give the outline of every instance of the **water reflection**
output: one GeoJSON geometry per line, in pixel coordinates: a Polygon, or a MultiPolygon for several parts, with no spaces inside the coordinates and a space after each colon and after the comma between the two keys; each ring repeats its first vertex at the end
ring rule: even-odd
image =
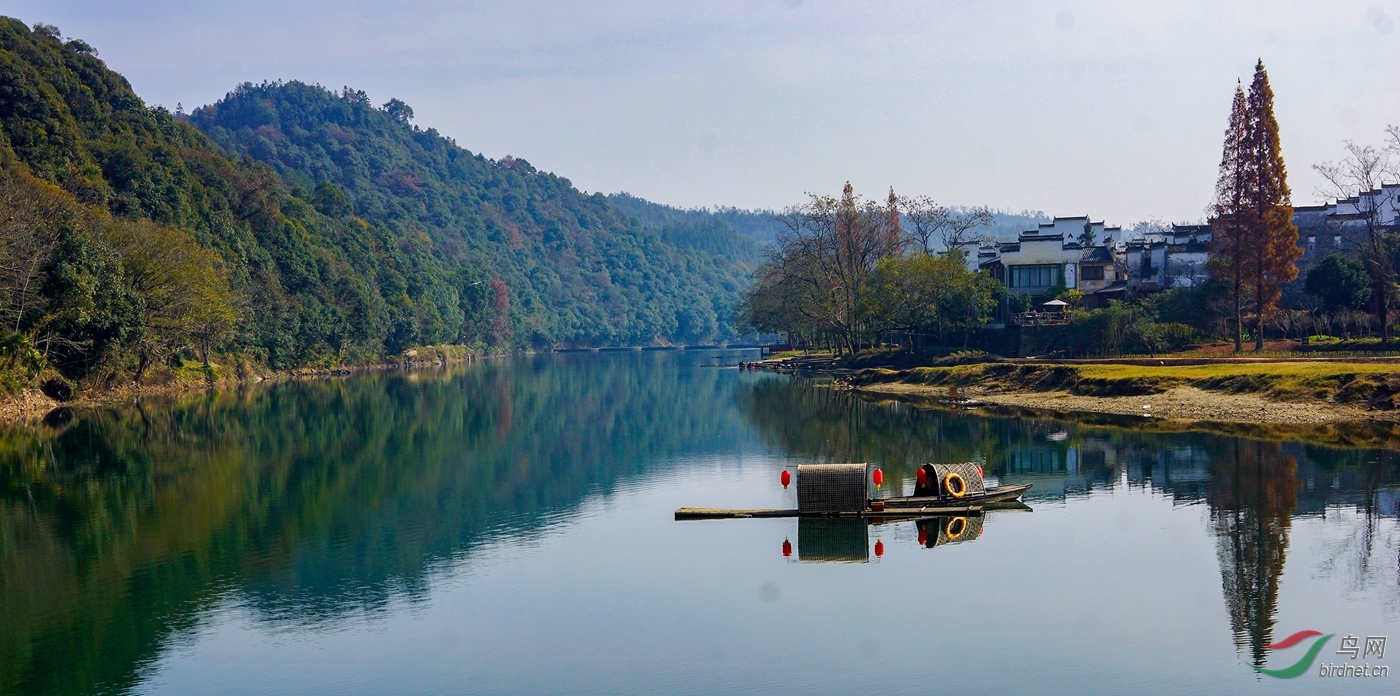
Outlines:
{"type": "MultiPolygon", "coordinates": [[[[441,569],[471,567],[484,549],[508,540],[545,541],[557,522],[578,520],[581,508],[643,476],[670,472],[681,461],[730,461],[748,453],[770,454],[773,469],[760,478],[775,490],[783,463],[866,461],[882,465],[891,494],[911,493],[921,463],[977,461],[1000,483],[1035,483],[1026,502],[1048,510],[1070,508],[1083,498],[1128,489],[1202,511],[1215,545],[1225,609],[1238,651],[1254,663],[1278,629],[1280,578],[1301,518],[1325,517],[1345,530],[1324,547],[1315,575],[1336,576],[1360,591],[1396,577],[1397,551],[1381,531],[1383,517],[1400,515],[1400,458],[1394,453],[1191,433],[1156,433],[1032,418],[998,418],[866,401],[800,380],[712,367],[714,356],[638,353],[527,358],[431,372],[369,375],[194,397],[163,405],[57,415],[45,426],[0,432],[0,694],[57,694],[131,691],[149,677],[158,659],[189,638],[214,608],[238,602],[257,624],[315,633],[349,617],[386,613],[428,598],[441,569]]],[[[940,547],[978,540],[983,518],[968,516],[891,524],[874,535],[862,520],[851,526],[813,525],[801,519],[783,553],[803,562],[863,563],[872,557],[871,535],[892,546],[883,566],[793,566],[812,573],[890,572],[896,546],[940,547]]],[[[687,604],[689,588],[647,588],[662,607],[687,604]]],[[[921,556],[946,561],[993,546],[985,543],[921,556]]],[[[776,586],[761,593],[766,606],[783,607],[776,586]]],[[[1387,586],[1386,597],[1400,610],[1400,586],[1387,586]]],[[[668,504],[654,522],[672,531],[668,504]]],[[[781,563],[765,541],[762,554],[781,563]]],[[[708,528],[682,527],[699,538],[708,528]]]]}
{"type": "Polygon", "coordinates": [[[529,537],[592,495],[681,454],[735,451],[745,430],[729,403],[734,372],[694,369],[697,359],[641,354],[614,358],[572,356],[492,362],[444,371],[382,374],[188,398],[167,406],[106,410],[57,420],[51,427],[11,430],[0,436],[0,693],[45,694],[127,690],[137,683],[144,667],[229,591],[264,620],[312,627],[348,614],[382,611],[392,597],[415,603],[426,595],[430,571],[504,535],[529,537]]]}
{"type": "Polygon", "coordinates": [[[1281,453],[1276,443],[1234,441],[1229,451],[1214,461],[1208,496],[1217,542],[1224,594],[1237,649],[1247,651],[1255,666],[1262,666],[1266,658],[1263,646],[1271,643],[1276,612],[1280,577],[1284,568],[1291,514],[1296,507],[1299,486],[1296,459],[1281,453]]]}
{"type": "Polygon", "coordinates": [[[916,521],[919,543],[927,548],[974,541],[981,537],[985,517],[981,515],[939,517],[916,521]]]}
{"type": "Polygon", "coordinates": [[[802,562],[827,562],[862,563],[868,561],[869,545],[868,522],[863,519],[820,518],[804,517],[798,519],[798,560],[802,562]]]}
{"type": "MultiPolygon", "coordinates": [[[[1210,433],[1165,433],[1025,417],[987,418],[956,410],[870,400],[801,380],[764,379],[755,381],[737,397],[740,408],[768,442],[798,456],[820,461],[877,461],[894,481],[912,487],[915,469],[927,462],[981,461],[988,475],[1006,483],[1034,483],[1034,488],[1023,497],[1028,503],[1066,501],[1123,486],[1150,490],[1170,498],[1175,504],[1207,504],[1216,544],[1224,597],[1236,648],[1257,666],[1265,663],[1264,645],[1271,643],[1278,609],[1279,582],[1288,551],[1290,527],[1294,518],[1355,510],[1355,531],[1333,549],[1323,573],[1346,572],[1357,588],[1375,582],[1376,530],[1380,516],[1400,516],[1400,453],[1248,439],[1210,433]]],[[[920,540],[929,546],[946,543],[948,520],[919,522],[920,540]]],[[[1400,602],[1400,584],[1390,589],[1392,601],[1400,602]]]]}

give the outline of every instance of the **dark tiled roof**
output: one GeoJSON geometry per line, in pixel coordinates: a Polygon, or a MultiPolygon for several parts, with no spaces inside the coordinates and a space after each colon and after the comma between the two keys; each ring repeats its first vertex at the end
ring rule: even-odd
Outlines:
{"type": "Polygon", "coordinates": [[[1211,231],[1211,225],[1182,225],[1172,224],[1172,231],[1174,236],[1185,236],[1205,234],[1211,231]]]}

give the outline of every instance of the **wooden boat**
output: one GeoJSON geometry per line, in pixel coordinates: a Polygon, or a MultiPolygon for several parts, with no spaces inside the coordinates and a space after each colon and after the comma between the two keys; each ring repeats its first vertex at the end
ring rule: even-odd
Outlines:
{"type": "Polygon", "coordinates": [[[914,496],[874,499],[870,501],[871,512],[904,510],[909,508],[962,506],[987,506],[991,504],[1017,500],[1027,491],[1032,488],[1032,484],[1016,484],[993,487],[976,494],[970,493],[959,499],[934,496],[914,496]]]}
{"type": "Polygon", "coordinates": [[[798,509],[757,509],[681,508],[675,512],[675,520],[742,518],[805,517],[898,518],[906,519],[946,515],[973,514],[994,509],[1026,509],[1018,500],[1033,485],[1022,484],[985,487],[981,467],[974,463],[945,465],[926,465],[920,469],[914,496],[869,498],[868,482],[872,470],[865,464],[802,465],[798,467],[798,509]]]}

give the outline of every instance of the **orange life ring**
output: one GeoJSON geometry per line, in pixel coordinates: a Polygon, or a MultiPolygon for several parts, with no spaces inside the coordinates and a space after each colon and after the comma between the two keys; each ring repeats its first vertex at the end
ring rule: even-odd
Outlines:
{"type": "Polygon", "coordinates": [[[965,481],[958,473],[950,472],[945,475],[943,483],[945,489],[949,495],[956,499],[960,499],[964,497],[967,491],[967,486],[965,481]],[[957,484],[957,491],[953,490],[952,484],[955,480],[957,484]]]}
{"type": "Polygon", "coordinates": [[[967,529],[968,525],[966,517],[957,517],[951,519],[948,523],[945,530],[947,537],[951,540],[958,539],[967,529]],[[955,524],[957,527],[957,532],[954,531],[955,524]]]}

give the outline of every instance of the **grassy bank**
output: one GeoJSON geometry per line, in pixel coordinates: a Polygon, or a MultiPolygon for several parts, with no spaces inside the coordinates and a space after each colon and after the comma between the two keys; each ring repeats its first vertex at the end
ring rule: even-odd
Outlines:
{"type": "Polygon", "coordinates": [[[861,387],[882,384],[904,384],[934,387],[968,387],[987,392],[1066,392],[1075,396],[1114,397],[1157,395],[1182,386],[1222,394],[1250,394],[1281,402],[1321,402],[1374,411],[1393,411],[1400,407],[1400,365],[1389,363],[1315,362],[1276,362],[1154,366],[1121,364],[990,363],[943,367],[922,367],[904,370],[872,369],[848,377],[850,386],[861,387]]]}

